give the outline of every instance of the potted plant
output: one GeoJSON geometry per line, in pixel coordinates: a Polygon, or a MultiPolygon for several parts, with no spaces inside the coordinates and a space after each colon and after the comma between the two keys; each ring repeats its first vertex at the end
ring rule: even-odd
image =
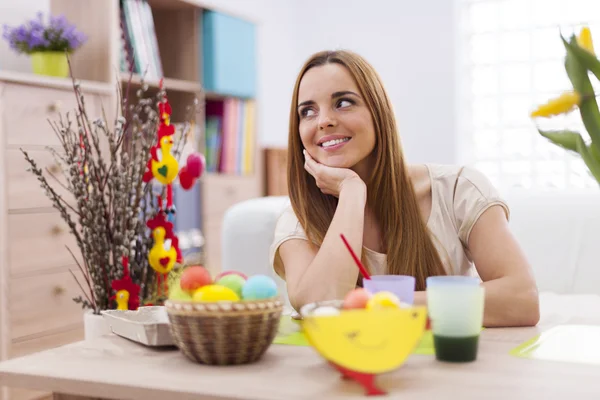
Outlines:
{"type": "MultiPolygon", "coordinates": [[[[120,106],[116,118],[110,119],[105,115],[90,115],[85,106],[86,101],[78,83],[74,80],[73,88],[79,104],[73,116],[69,113],[50,123],[62,145],[61,150],[49,149],[61,168],[60,174],[42,170],[27,151],[21,150],[32,172],[75,238],[82,261],[73,257],[79,268],[79,279],[72,273],[81,290],[81,295],[73,299],[85,309],[84,326],[87,338],[103,334],[107,329],[100,312],[110,309],[133,310],[145,305],[161,305],[168,295],[168,278],[184,265],[173,224],[175,216],[172,186],[178,178],[183,190],[190,190],[203,170],[203,157],[194,151],[188,155],[186,164],[180,159],[194,122],[184,123],[178,132],[170,121],[171,109],[164,89],[160,88],[155,95],[147,97],[147,85],[143,82],[134,99],[119,95],[120,106]],[[170,259],[170,268],[153,264],[150,252],[159,245],[155,233],[158,229],[163,232],[159,252],[177,255],[177,260],[170,259]],[[58,184],[69,190],[68,198],[62,196],[56,189],[58,184]],[[168,157],[170,165],[163,165],[168,157]]],[[[195,107],[190,107],[189,121],[194,119],[195,107]]]]}
{"type": "Polygon", "coordinates": [[[50,16],[47,25],[44,20],[43,15],[40,11],[35,18],[15,27],[4,25],[3,37],[7,40],[11,48],[18,53],[30,55],[31,59],[33,72],[37,74],[60,77],[67,77],[69,72],[67,60],[67,55],[72,53],[87,41],[86,35],[79,31],[74,25],[70,24],[64,16],[50,16]]]}
{"type": "Polygon", "coordinates": [[[538,128],[539,133],[555,145],[577,154],[581,157],[595,180],[600,184],[600,114],[595,93],[590,78],[590,73],[600,80],[600,62],[595,54],[591,32],[588,27],[583,27],[578,35],[573,35],[567,40],[561,35],[562,41],[566,50],[565,63],[565,69],[573,88],[564,92],[559,96],[539,106],[530,114],[533,119],[552,117],[578,110],[586,132],[589,139],[584,140],[582,134],[567,127],[563,130],[543,130],[538,128]]]}

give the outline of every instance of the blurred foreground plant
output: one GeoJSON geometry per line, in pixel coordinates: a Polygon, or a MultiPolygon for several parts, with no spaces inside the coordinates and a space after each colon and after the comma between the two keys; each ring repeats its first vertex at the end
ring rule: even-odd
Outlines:
{"type": "Polygon", "coordinates": [[[587,144],[579,132],[567,129],[563,130],[550,131],[538,129],[539,133],[556,145],[579,154],[583,160],[596,181],[600,184],[600,113],[589,73],[600,79],[600,62],[595,55],[591,33],[588,27],[584,27],[578,36],[572,35],[568,41],[561,35],[562,40],[566,50],[565,69],[574,90],[568,91],[540,106],[531,113],[531,118],[546,118],[567,113],[578,108],[584,126],[591,140],[587,144]]]}

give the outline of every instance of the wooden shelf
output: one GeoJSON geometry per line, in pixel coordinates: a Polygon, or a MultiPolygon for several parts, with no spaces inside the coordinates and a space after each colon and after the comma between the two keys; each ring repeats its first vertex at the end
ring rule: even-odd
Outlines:
{"type": "Polygon", "coordinates": [[[205,1],[199,0],[147,0],[153,9],[162,10],[181,10],[208,9],[224,13],[236,17],[241,18],[249,22],[258,23],[259,21],[251,16],[236,12],[235,7],[222,6],[218,4],[205,4],[205,1]]]}
{"type": "MultiPolygon", "coordinates": [[[[30,73],[2,70],[0,73],[0,80],[35,86],[41,86],[59,89],[73,90],[73,85],[71,77],[66,78],[62,78],[38,75],[30,73]]],[[[84,80],[78,80],[83,90],[91,93],[108,94],[112,94],[114,89],[111,85],[107,83],[84,80]]]]}
{"type": "Polygon", "coordinates": [[[207,100],[223,100],[227,98],[236,98],[245,100],[249,100],[253,98],[225,94],[219,93],[206,91],[205,90],[204,95],[207,100]]]}
{"type": "MultiPolygon", "coordinates": [[[[163,86],[166,90],[191,93],[198,93],[202,91],[202,85],[197,82],[168,78],[164,78],[163,82],[163,86]]],[[[142,77],[136,73],[131,76],[131,83],[134,87],[142,85],[142,77]]],[[[149,79],[144,81],[149,87],[158,89],[159,85],[159,81],[155,79],[149,79]]],[[[120,77],[122,84],[127,84],[130,78],[130,73],[121,73],[120,77]]]]}
{"type": "Polygon", "coordinates": [[[199,2],[194,0],[148,0],[148,4],[149,3],[153,9],[194,9],[200,6],[199,2]]]}

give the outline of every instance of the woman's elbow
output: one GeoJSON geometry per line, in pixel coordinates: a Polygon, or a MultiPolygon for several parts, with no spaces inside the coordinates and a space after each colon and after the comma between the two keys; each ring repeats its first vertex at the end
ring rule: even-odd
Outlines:
{"type": "Polygon", "coordinates": [[[527,326],[534,326],[538,324],[540,319],[540,312],[539,295],[537,287],[533,286],[527,289],[526,289],[523,295],[521,303],[521,311],[520,315],[521,323],[520,325],[527,326]]]}
{"type": "Polygon", "coordinates": [[[299,313],[300,313],[301,308],[307,304],[324,301],[343,299],[343,296],[338,293],[327,290],[319,290],[319,287],[296,287],[288,285],[288,299],[292,307],[299,313]]]}

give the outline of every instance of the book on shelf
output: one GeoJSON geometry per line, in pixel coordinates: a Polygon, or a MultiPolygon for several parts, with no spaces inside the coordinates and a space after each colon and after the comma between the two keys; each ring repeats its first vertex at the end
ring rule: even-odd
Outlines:
{"type": "Polygon", "coordinates": [[[144,76],[151,79],[160,79],[163,75],[162,66],[158,44],[151,7],[146,0],[120,0],[120,20],[121,42],[120,58],[121,72],[133,72],[144,76]]]}
{"type": "Polygon", "coordinates": [[[255,128],[254,124],[255,112],[255,104],[253,100],[249,100],[237,98],[227,98],[221,101],[207,101],[206,108],[205,150],[206,166],[208,172],[242,175],[251,175],[254,169],[255,147],[255,128]]]}

